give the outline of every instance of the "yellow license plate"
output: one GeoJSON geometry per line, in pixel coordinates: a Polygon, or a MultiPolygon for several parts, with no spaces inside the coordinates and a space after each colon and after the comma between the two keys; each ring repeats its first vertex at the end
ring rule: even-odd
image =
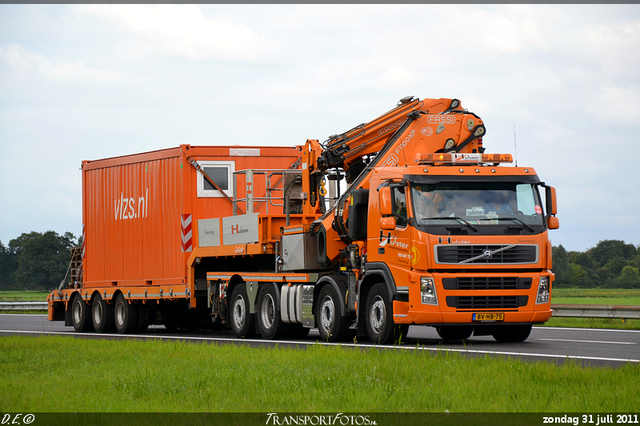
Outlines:
{"type": "Polygon", "coordinates": [[[504,321],[504,313],[474,313],[472,319],[474,321],[504,321]]]}

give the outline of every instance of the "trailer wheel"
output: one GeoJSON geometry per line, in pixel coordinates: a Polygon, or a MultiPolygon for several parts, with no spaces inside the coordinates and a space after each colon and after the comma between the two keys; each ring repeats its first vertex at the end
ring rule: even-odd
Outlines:
{"type": "Polygon", "coordinates": [[[496,341],[501,342],[522,342],[526,340],[529,336],[532,329],[532,324],[525,324],[523,325],[506,325],[496,326],[492,333],[492,335],[496,341]]]}
{"type": "Polygon", "coordinates": [[[262,286],[260,289],[257,300],[256,317],[257,322],[260,333],[263,338],[269,340],[278,338],[289,330],[288,325],[283,322],[278,308],[277,295],[274,285],[269,283],[262,286]]]}
{"type": "Polygon", "coordinates": [[[138,311],[137,306],[127,301],[121,292],[116,299],[114,312],[116,330],[121,334],[128,334],[137,330],[138,326],[138,311]]]}
{"type": "Polygon", "coordinates": [[[248,297],[244,283],[241,283],[234,288],[229,304],[229,317],[232,330],[235,336],[239,338],[244,338],[253,337],[255,334],[255,315],[250,313],[248,297]]]}
{"type": "Polygon", "coordinates": [[[441,338],[446,341],[461,340],[466,340],[472,335],[473,331],[473,327],[469,326],[441,326],[435,328],[441,338]]]}
{"type": "Polygon", "coordinates": [[[91,318],[89,312],[89,305],[87,305],[79,294],[76,294],[73,299],[71,303],[71,316],[72,324],[76,332],[86,332],[91,330],[92,324],[91,318]]]}
{"type": "Polygon", "coordinates": [[[345,336],[347,320],[340,315],[340,309],[339,300],[335,290],[331,285],[325,285],[320,292],[316,309],[317,327],[322,341],[329,342],[335,342],[343,340],[345,336]]]}
{"type": "Polygon", "coordinates": [[[92,320],[95,331],[99,333],[108,332],[112,331],[115,325],[114,318],[114,306],[105,302],[100,295],[97,295],[92,302],[92,320]]]}

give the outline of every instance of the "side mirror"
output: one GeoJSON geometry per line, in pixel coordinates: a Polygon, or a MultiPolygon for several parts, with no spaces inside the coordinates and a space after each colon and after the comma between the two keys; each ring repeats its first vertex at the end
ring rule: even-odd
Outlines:
{"type": "Polygon", "coordinates": [[[381,230],[394,230],[396,227],[396,218],[392,216],[387,216],[389,217],[382,217],[380,220],[380,226],[381,230]]]}
{"type": "Polygon", "coordinates": [[[547,221],[547,229],[559,229],[559,219],[555,216],[557,213],[557,203],[556,192],[555,188],[550,186],[546,186],[546,199],[547,221]]]}
{"type": "MultiPolygon", "coordinates": [[[[393,214],[393,205],[392,201],[391,188],[388,186],[379,189],[380,208],[380,212],[382,216],[387,216],[393,214]]],[[[395,227],[391,229],[395,229],[395,227]]]]}
{"type": "Polygon", "coordinates": [[[557,208],[556,191],[554,187],[547,186],[546,189],[546,194],[547,214],[550,215],[556,215],[557,213],[557,208]]]}

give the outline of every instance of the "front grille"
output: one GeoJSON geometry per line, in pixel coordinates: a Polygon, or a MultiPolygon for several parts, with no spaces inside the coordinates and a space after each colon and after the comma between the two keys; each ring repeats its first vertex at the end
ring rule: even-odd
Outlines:
{"type": "Polygon", "coordinates": [[[436,246],[436,263],[443,264],[514,264],[537,263],[538,259],[538,245],[446,245],[436,246]]]}
{"type": "Polygon", "coordinates": [[[446,299],[447,306],[459,309],[472,309],[476,310],[481,309],[515,309],[528,304],[528,296],[447,296],[446,299]]]}
{"type": "Polygon", "coordinates": [[[531,288],[532,280],[531,278],[508,277],[460,277],[456,278],[445,278],[442,280],[443,288],[447,290],[522,290],[531,288]]]}

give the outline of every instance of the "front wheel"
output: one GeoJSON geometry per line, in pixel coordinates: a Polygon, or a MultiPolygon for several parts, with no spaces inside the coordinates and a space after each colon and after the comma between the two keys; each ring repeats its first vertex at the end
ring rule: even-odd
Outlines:
{"type": "Polygon", "coordinates": [[[239,338],[253,337],[255,334],[255,315],[250,313],[249,306],[249,302],[244,282],[234,288],[229,304],[230,321],[232,330],[235,336],[239,338]]]}
{"type": "Polygon", "coordinates": [[[441,326],[436,328],[439,335],[443,340],[448,341],[466,340],[472,335],[473,331],[473,327],[469,326],[441,326]]]}
{"type": "Polygon", "coordinates": [[[529,336],[532,329],[532,324],[525,324],[523,325],[506,325],[496,326],[492,334],[495,340],[499,342],[522,342],[526,340],[529,336]]]}
{"type": "Polygon", "coordinates": [[[391,300],[385,285],[381,282],[372,287],[368,295],[366,304],[365,319],[368,336],[372,342],[377,344],[400,343],[402,338],[406,336],[408,329],[408,325],[404,324],[394,324],[393,317],[393,309],[391,300]]]}

